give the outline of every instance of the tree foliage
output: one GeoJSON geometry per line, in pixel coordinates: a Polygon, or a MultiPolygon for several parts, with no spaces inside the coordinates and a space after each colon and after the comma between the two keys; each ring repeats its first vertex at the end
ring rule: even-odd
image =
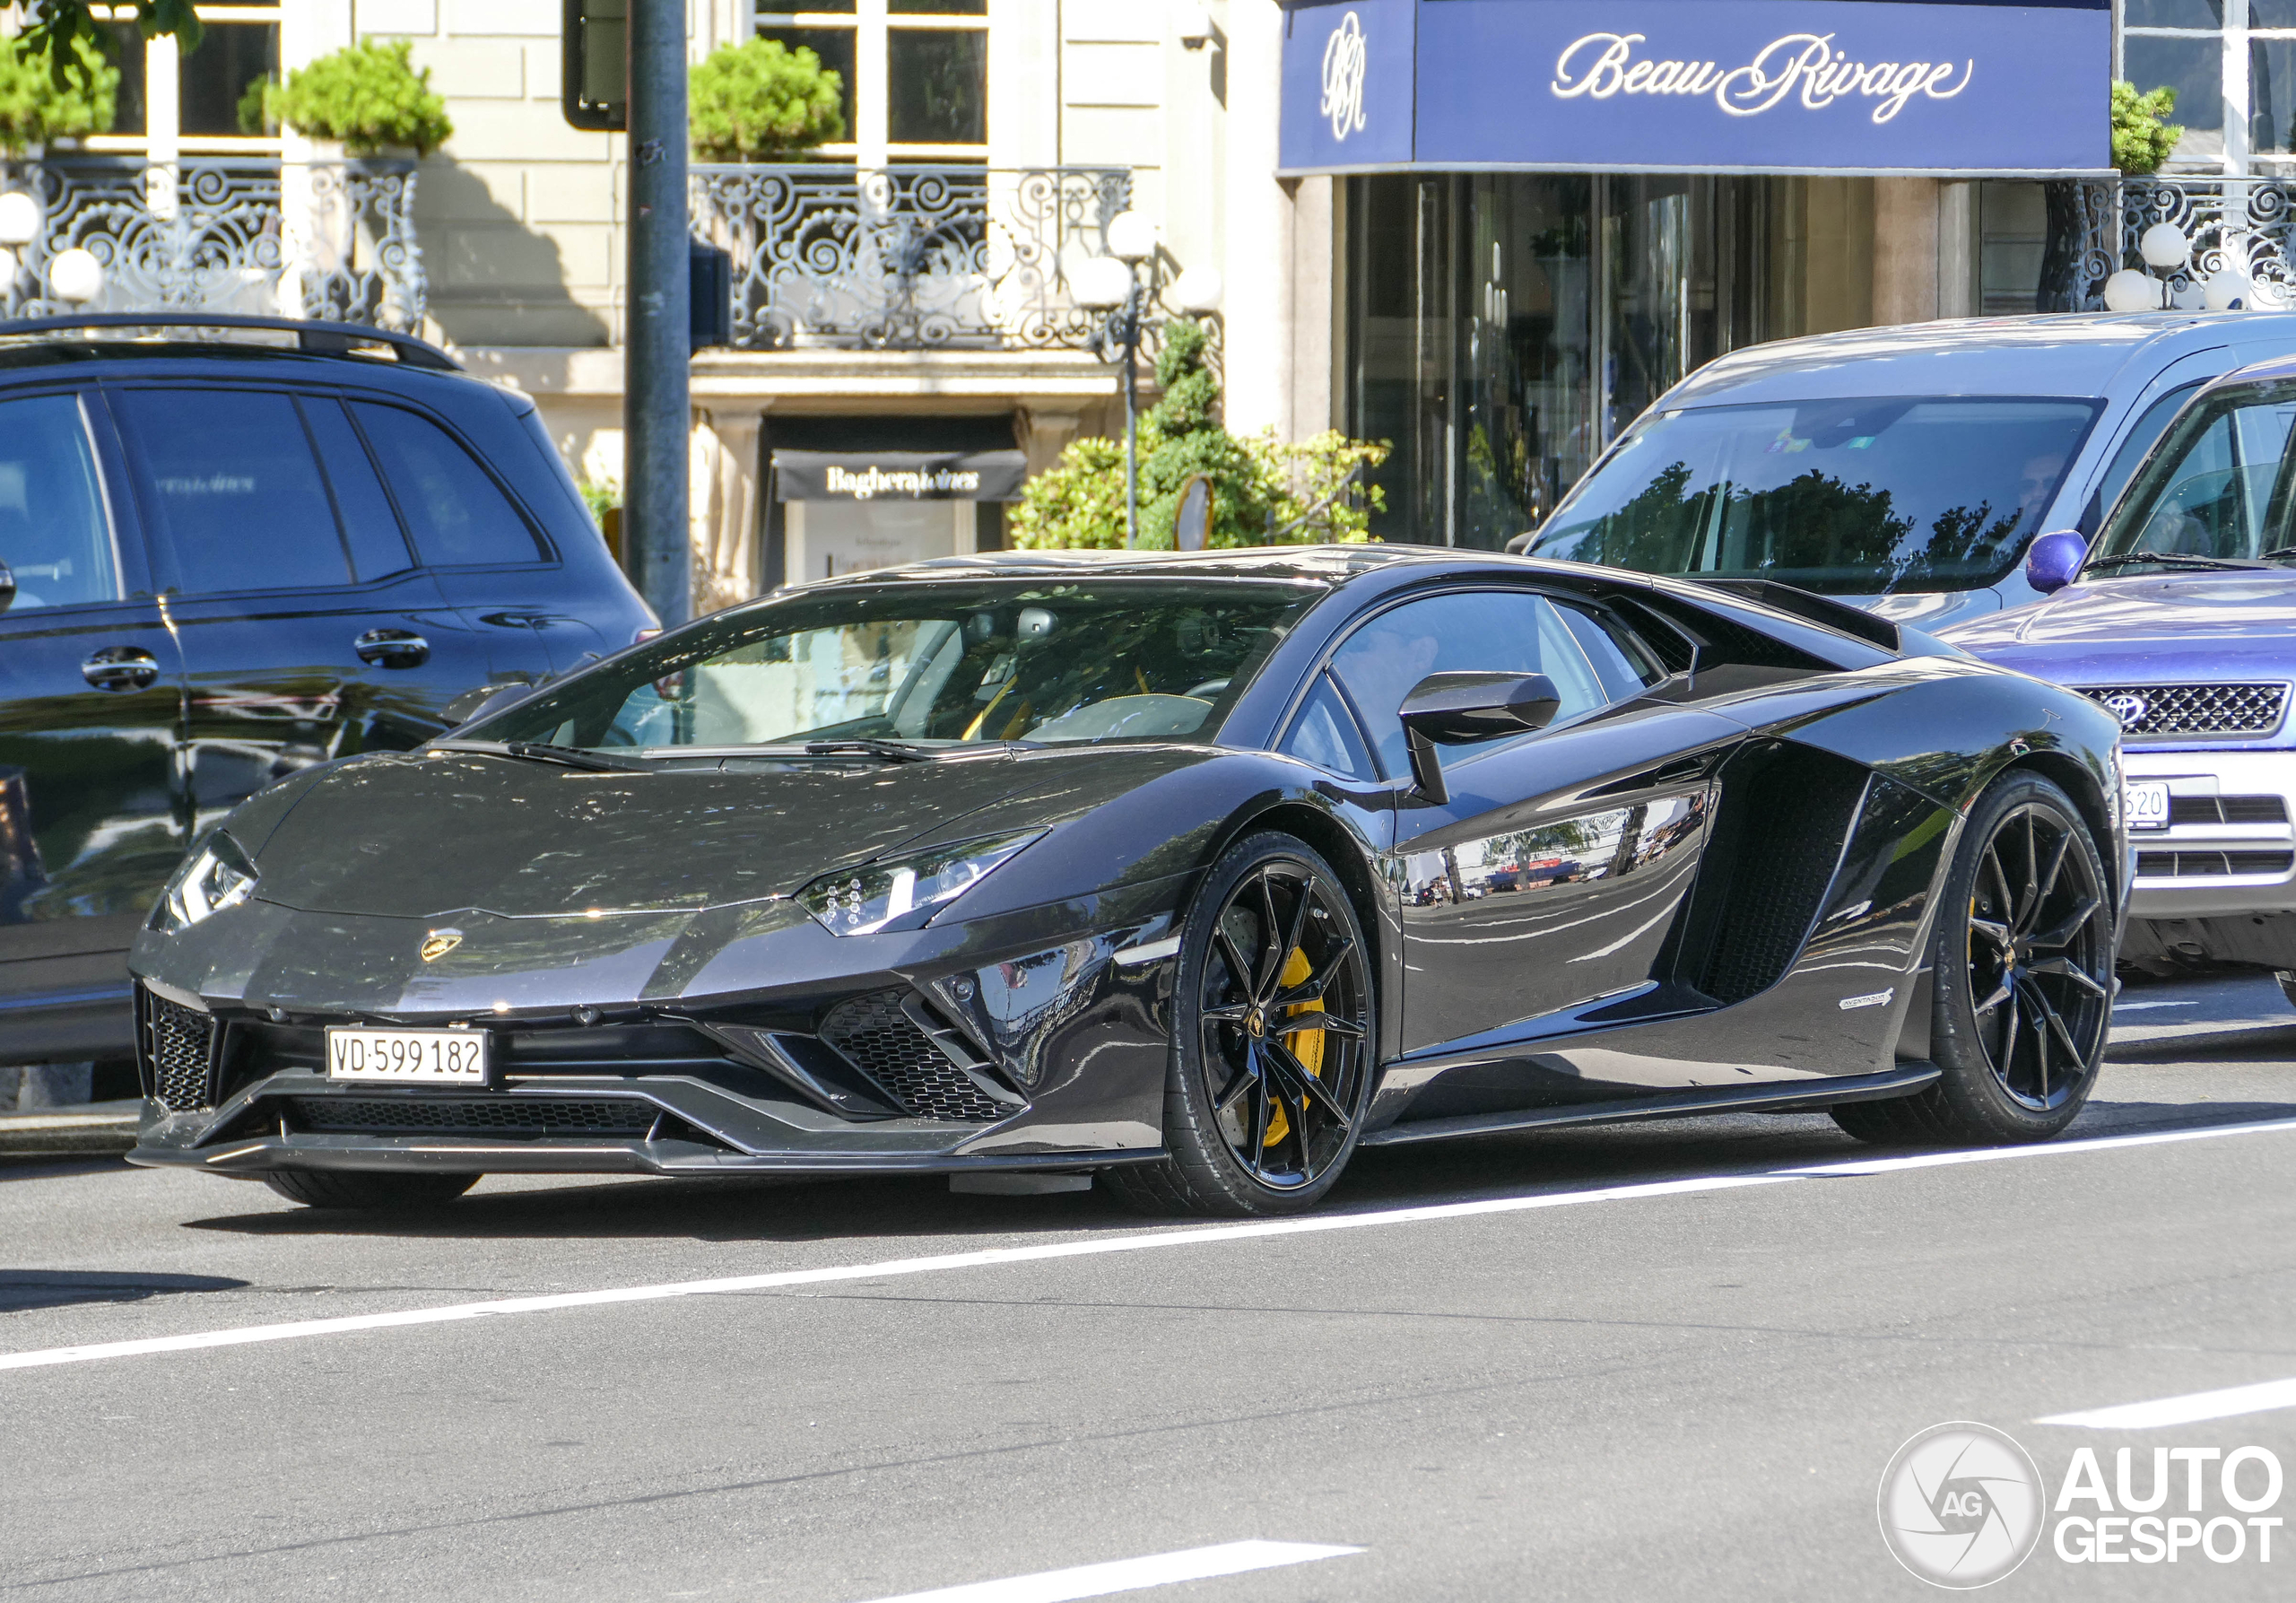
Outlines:
{"type": "Polygon", "coordinates": [[[2132,82],[2118,81],[2110,85],[2112,164],[2126,175],[2152,174],[2168,160],[2185,129],[2166,120],[2176,106],[2177,91],[2166,85],[2140,95],[2132,82]]]}
{"type": "MultiPolygon", "coordinates": [[[[1163,395],[1139,426],[1141,546],[1172,550],[1179,501],[1189,478],[1205,475],[1213,495],[1206,545],[1212,548],[1368,539],[1369,512],[1385,507],[1380,488],[1357,484],[1360,475],[1387,458],[1387,444],[1350,440],[1335,431],[1287,445],[1269,431],[1246,439],[1231,434],[1219,423],[1220,387],[1205,357],[1207,331],[1200,323],[1177,319],[1169,326],[1155,374],[1163,395]]],[[[1013,542],[1021,548],[1122,548],[1126,539],[1125,449],[1122,441],[1095,437],[1072,442],[1054,466],[1031,479],[1010,521],[1013,542]]]]}
{"type": "Polygon", "coordinates": [[[46,55],[19,40],[0,36],[0,152],[9,152],[65,137],[75,137],[109,129],[114,119],[120,74],[86,38],[75,38],[69,46],[75,68],[66,74],[55,74],[46,55]]]}
{"type": "Polygon", "coordinates": [[[690,72],[689,118],[695,154],[703,161],[734,162],[770,160],[843,139],[847,131],[841,109],[841,74],[822,68],[815,51],[801,47],[791,52],[778,40],[753,38],[740,44],[720,46],[690,72]]]}
{"type": "Polygon", "coordinates": [[[409,147],[426,156],[451,137],[454,130],[442,98],[429,89],[429,69],[412,65],[410,40],[370,39],[324,56],[289,74],[284,83],[266,83],[249,91],[239,107],[241,127],[257,133],[265,126],[283,125],[309,138],[341,141],[349,155],[373,156],[389,148],[409,147]]]}
{"type": "MultiPolygon", "coordinates": [[[[99,65],[109,61],[110,44],[109,25],[95,19],[91,0],[39,0],[17,39],[20,46],[48,65],[57,82],[74,81],[86,90],[99,65]],[[95,51],[92,62],[87,51],[95,51]]],[[[131,13],[141,37],[146,39],[164,34],[175,36],[185,52],[196,48],[204,34],[192,0],[114,0],[113,16],[131,13]]]]}

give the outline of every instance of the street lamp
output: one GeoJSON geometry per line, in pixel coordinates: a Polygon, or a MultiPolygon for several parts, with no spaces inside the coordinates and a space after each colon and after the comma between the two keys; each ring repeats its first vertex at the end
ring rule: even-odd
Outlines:
{"type": "Polygon", "coordinates": [[[51,288],[57,297],[77,307],[94,300],[102,291],[105,274],[101,263],[93,254],[83,248],[76,247],[59,253],[49,265],[48,275],[51,288]]]}

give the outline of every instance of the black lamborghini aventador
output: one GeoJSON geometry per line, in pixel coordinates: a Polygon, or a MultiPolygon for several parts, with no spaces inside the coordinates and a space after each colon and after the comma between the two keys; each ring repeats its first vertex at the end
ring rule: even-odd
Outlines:
{"type": "Polygon", "coordinates": [[[487,1172],[1083,1173],[1144,1207],[1246,1215],[1309,1207],[1361,1146],[1685,1111],[1819,1107],[1869,1141],[2007,1142],[2048,1137],[2079,1112],[2101,1056],[2127,871],[2114,720],[2085,699],[1984,665],[1838,603],[1761,582],[1708,586],[1500,556],[1362,546],[1200,554],[1004,553],[846,577],[716,614],[540,689],[508,693],[446,739],[297,773],[227,816],[170,885],[134,950],[146,1115],[133,1161],[257,1177],[306,1204],[368,1207],[446,1200],[487,1172]]]}

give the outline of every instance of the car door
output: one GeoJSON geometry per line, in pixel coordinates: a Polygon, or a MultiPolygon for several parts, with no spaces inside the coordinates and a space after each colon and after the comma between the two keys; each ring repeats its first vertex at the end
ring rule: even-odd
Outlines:
{"type": "Polygon", "coordinates": [[[1467,589],[1412,601],[1367,621],[1334,652],[1330,669],[1364,720],[1385,772],[1407,777],[1408,754],[1396,709],[1427,673],[1470,670],[1545,673],[1557,685],[1561,705],[1547,728],[1521,737],[1442,749],[1448,801],[1405,790],[1396,815],[1396,854],[1406,969],[1401,1045],[1405,1053],[1509,1037],[1542,1018],[1646,985],[1694,880],[1711,807],[1710,773],[1744,729],[1709,713],[1639,699],[1664,672],[1622,623],[1527,589],[1467,589]]]}
{"type": "Polygon", "coordinates": [[[128,517],[116,492],[117,448],[99,395],[62,389],[0,398],[0,559],[15,577],[15,595],[0,616],[0,1062],[125,1051],[130,1042],[125,952],[186,844],[177,762],[182,670],[128,517]]]}
{"type": "Polygon", "coordinates": [[[552,603],[552,553],[541,533],[499,478],[462,440],[436,419],[406,406],[375,399],[358,399],[350,405],[424,565],[439,574],[448,598],[483,640],[492,682],[535,682],[570,669],[607,649],[596,629],[552,603]]]}
{"type": "Polygon", "coordinates": [[[298,769],[369,749],[405,749],[445,727],[444,703],[483,680],[475,649],[456,650],[461,626],[430,577],[413,563],[396,515],[335,397],[265,387],[126,386],[113,392],[186,676],[184,740],[197,828],[298,769]]]}

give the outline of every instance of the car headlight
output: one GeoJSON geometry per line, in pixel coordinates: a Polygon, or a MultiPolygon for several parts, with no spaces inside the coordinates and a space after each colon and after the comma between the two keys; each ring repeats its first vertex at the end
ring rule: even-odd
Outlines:
{"type": "Polygon", "coordinates": [[[188,927],[248,899],[256,887],[258,876],[251,861],[232,839],[219,831],[213,833],[170,880],[154,917],[155,927],[166,932],[188,927]]]}
{"type": "Polygon", "coordinates": [[[817,879],[797,893],[797,901],[826,928],[839,936],[875,933],[887,928],[915,928],[1045,832],[1039,829],[961,842],[904,858],[866,865],[817,879]]]}

